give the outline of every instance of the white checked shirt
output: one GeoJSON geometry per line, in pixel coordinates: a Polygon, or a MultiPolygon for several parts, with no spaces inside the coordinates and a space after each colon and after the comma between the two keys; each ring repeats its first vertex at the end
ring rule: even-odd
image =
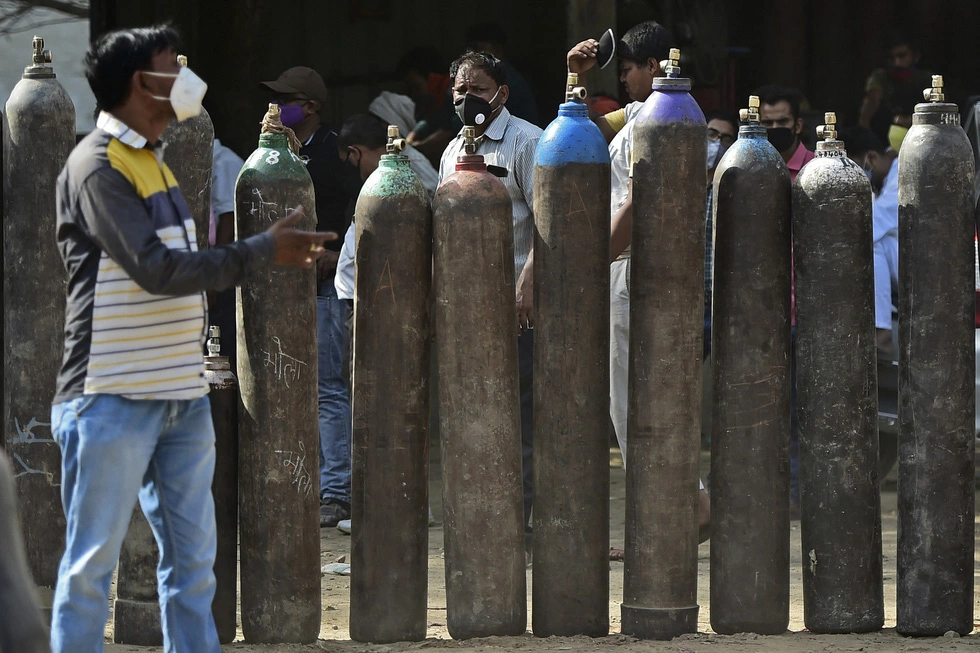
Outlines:
{"type": "MultiPolygon", "coordinates": [[[[503,167],[508,170],[507,177],[500,178],[509,193],[512,203],[515,264],[515,282],[523,269],[533,242],[533,178],[535,150],[542,131],[539,127],[512,115],[504,106],[482,136],[477,139],[477,154],[482,155],[486,164],[503,167]]],[[[444,179],[455,172],[456,158],[464,154],[464,139],[461,131],[447,146],[440,161],[439,178],[441,184],[444,179]]]]}

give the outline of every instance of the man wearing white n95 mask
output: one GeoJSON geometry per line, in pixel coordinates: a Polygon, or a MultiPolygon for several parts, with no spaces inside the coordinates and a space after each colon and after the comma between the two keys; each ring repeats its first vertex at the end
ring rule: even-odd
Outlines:
{"type": "Polygon", "coordinates": [[[292,227],[302,214],[296,211],[259,236],[197,252],[194,221],[164,158],[160,137],[171,120],[197,116],[207,85],[175,60],[176,33],[167,26],[108,32],[93,45],[85,58],[86,77],[102,110],[95,129],[71,154],[57,181],[57,242],[68,276],[64,355],[51,411],[51,431],[62,452],[62,497],[67,523],[66,542],[52,608],[51,647],[54,653],[102,650],[110,581],[137,496],[161,550],[158,574],[165,651],[220,651],[210,607],[216,585],[212,570],[216,547],[214,506],[210,490],[215,460],[214,439],[202,355],[205,326],[204,291],[230,288],[274,264],[311,268],[324,251],[322,243],[337,234],[299,232],[292,227]]]}

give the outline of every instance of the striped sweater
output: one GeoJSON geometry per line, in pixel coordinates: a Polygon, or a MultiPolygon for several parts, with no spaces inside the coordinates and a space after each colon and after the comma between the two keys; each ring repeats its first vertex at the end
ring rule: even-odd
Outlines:
{"type": "Polygon", "coordinates": [[[57,181],[57,241],[69,276],[64,355],[54,400],[55,404],[85,394],[115,394],[134,399],[194,399],[209,391],[204,377],[202,349],[207,319],[204,290],[221,290],[241,283],[251,271],[269,266],[274,255],[274,240],[267,234],[198,253],[194,222],[171,171],[163,161],[164,145],[150,146],[147,140],[107,113],[101,114],[97,128],[74,149],[57,181]]]}

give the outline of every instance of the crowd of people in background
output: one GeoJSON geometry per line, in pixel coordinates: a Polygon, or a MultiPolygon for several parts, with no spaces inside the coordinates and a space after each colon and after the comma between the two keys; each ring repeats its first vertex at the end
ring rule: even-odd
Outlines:
{"type": "MultiPolygon", "coordinates": [[[[477,128],[478,150],[489,163],[509,170],[503,181],[511,197],[514,223],[516,311],[520,328],[519,353],[526,523],[530,524],[532,502],[531,375],[533,352],[533,251],[533,153],[542,128],[531,87],[506,58],[506,31],[495,23],[481,23],[466,30],[467,50],[447,67],[438,51],[428,46],[411,49],[397,65],[402,91],[382,91],[365,112],[350,116],[335,133],[319,114],[327,91],[318,75],[308,68],[289,68],[274,82],[267,82],[271,100],[302,109],[303,122],[294,123],[317,190],[317,211],[322,229],[336,230],[347,235],[320,264],[322,317],[320,327],[321,526],[349,531],[349,455],[350,445],[349,362],[343,353],[351,334],[338,326],[350,321],[353,294],[354,206],[359,184],[376,169],[386,142],[386,125],[396,125],[409,143],[406,153],[430,194],[451,170],[462,145],[461,129],[467,117],[481,115],[477,128]]],[[[633,120],[652,91],[653,78],[664,75],[662,64],[673,44],[668,30],[652,20],[633,26],[618,40],[616,54],[620,81],[629,102],[622,106],[603,94],[590,99],[590,115],[607,139],[611,162],[610,419],[626,464],[627,377],[629,353],[629,293],[632,198],[630,184],[633,120]]],[[[871,73],[860,109],[859,124],[840,133],[851,157],[865,169],[874,190],[876,318],[880,354],[892,358],[892,308],[897,275],[897,154],[911,121],[912,107],[931,80],[929,72],[917,67],[919,53],[911,41],[896,34],[887,45],[888,66],[871,73]]],[[[804,143],[815,125],[804,125],[802,110],[807,101],[798,89],[769,83],[753,91],[760,99],[760,122],[794,178],[815,153],[804,143]]],[[[721,109],[706,110],[706,217],[704,357],[710,356],[712,243],[712,180],[715,168],[737,137],[739,122],[734,113],[721,109]]],[[[795,310],[792,330],[794,383],[791,443],[791,516],[799,516],[798,439],[795,393],[795,310]]],[[[568,71],[583,74],[595,65],[598,43],[590,39],[575,45],[566,56],[568,71]]],[[[699,505],[702,540],[710,534],[710,501],[702,480],[699,505]]],[[[620,559],[623,551],[613,548],[611,558],[620,559]]]]}

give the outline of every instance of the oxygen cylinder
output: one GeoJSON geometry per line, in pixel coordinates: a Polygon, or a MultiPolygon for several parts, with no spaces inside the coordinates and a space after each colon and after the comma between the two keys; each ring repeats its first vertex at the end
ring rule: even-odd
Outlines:
{"type": "Polygon", "coordinates": [[[3,115],[3,285],[4,319],[3,445],[12,461],[28,562],[34,582],[42,589],[42,600],[49,608],[65,540],[65,522],[60,495],[61,453],[52,436],[48,419],[56,378],[62,362],[66,277],[55,243],[56,215],[56,180],[75,144],[75,113],[71,99],[56,78],[50,52],[44,49],[44,39],[33,37],[33,63],[26,67],[5,105],[3,115]]]}
{"type": "Polygon", "coordinates": [[[217,546],[214,568],[217,589],[211,607],[220,643],[225,644],[234,641],[237,629],[238,507],[238,386],[228,358],[220,355],[220,326],[211,326],[209,330],[208,355],[204,357],[205,377],[209,384],[209,397],[215,436],[216,457],[212,491],[215,506],[217,546]]]}
{"type": "Polygon", "coordinates": [[[804,619],[807,629],[816,633],[866,632],[881,629],[884,621],[877,418],[877,377],[874,315],[874,273],[871,187],[860,165],[848,158],[841,141],[836,139],[836,114],[827,112],[824,125],[818,128],[817,157],[802,169],[793,186],[793,232],[795,257],[800,454],[804,619]]]}
{"type": "Polygon", "coordinates": [[[353,640],[380,643],[423,640],[426,634],[428,559],[428,432],[430,335],[428,305],[431,286],[432,226],[428,194],[411,168],[396,126],[389,126],[387,152],[361,189],[355,208],[356,230],[354,324],[352,512],[350,636],[353,640]]]}
{"type": "MultiPolygon", "coordinates": [[[[319,444],[317,409],[317,353],[315,271],[277,267],[244,283],[236,292],[237,363],[242,402],[239,414],[239,509],[242,630],[246,641],[257,643],[310,643],[316,641],[320,628],[319,444]]],[[[313,183],[300,158],[289,148],[289,130],[281,125],[279,106],[271,104],[263,122],[258,148],[250,155],[238,177],[235,194],[236,239],[243,239],[266,231],[274,222],[301,207],[305,214],[296,227],[313,231],[316,223],[313,183]]]]}
{"type": "MultiPolygon", "coordinates": [[[[212,177],[214,130],[212,121],[207,111],[203,108],[198,116],[182,121],[173,120],[162,136],[162,140],[167,143],[165,159],[179,185],[195,223],[198,249],[203,250],[209,248],[210,218],[210,201],[212,177]]],[[[179,54],[178,59],[181,66],[187,66],[187,57],[179,54]]]]}
{"type": "Polygon", "coordinates": [[[113,639],[114,643],[141,646],[163,646],[163,638],[156,571],[159,558],[159,550],[151,528],[138,502],[132,513],[129,527],[121,549],[118,563],[115,599],[113,605],[113,639]]]}
{"type": "Polygon", "coordinates": [[[654,79],[653,91],[636,118],[633,136],[633,185],[634,201],[630,301],[629,395],[624,592],[621,632],[643,638],[667,639],[697,631],[698,467],[700,451],[704,301],[706,126],[704,115],[690,94],[692,80],[680,77],[679,50],[671,49],[665,77],[654,79]]]}
{"type": "Polygon", "coordinates": [[[929,102],[916,105],[912,125],[899,152],[899,461],[897,583],[897,632],[906,635],[937,636],[951,630],[965,635],[974,628],[974,457],[975,401],[973,201],[972,186],[975,172],[972,149],[960,125],[957,105],[944,102],[942,76],[935,75],[924,95],[929,102]]]}
{"type": "Polygon", "coordinates": [[[527,622],[520,414],[512,216],[511,200],[505,186],[487,170],[482,155],[476,155],[475,128],[464,126],[465,154],[457,158],[456,171],[443,180],[433,200],[433,248],[441,446],[443,467],[445,560],[448,631],[456,639],[525,633],[527,622]]]}
{"type": "Polygon", "coordinates": [[[578,75],[569,73],[566,97],[557,117],[542,134],[535,154],[534,187],[535,244],[534,274],[535,342],[533,375],[539,379],[564,379],[563,383],[538,383],[534,388],[534,518],[532,596],[532,629],[536,636],[607,636],[609,628],[609,515],[608,406],[594,398],[609,396],[609,214],[610,168],[607,145],[598,128],[589,120],[584,88],[578,86],[578,75]]]}
{"type": "Polygon", "coordinates": [[[715,227],[712,353],[714,358],[711,451],[711,498],[712,530],[710,572],[710,618],[712,629],[723,635],[741,632],[776,634],[786,631],[789,619],[789,506],[791,233],[790,229],[791,189],[789,171],[759,123],[759,98],[750,96],[748,110],[742,110],[738,139],[722,158],[715,172],[713,218],[715,227]]]}

